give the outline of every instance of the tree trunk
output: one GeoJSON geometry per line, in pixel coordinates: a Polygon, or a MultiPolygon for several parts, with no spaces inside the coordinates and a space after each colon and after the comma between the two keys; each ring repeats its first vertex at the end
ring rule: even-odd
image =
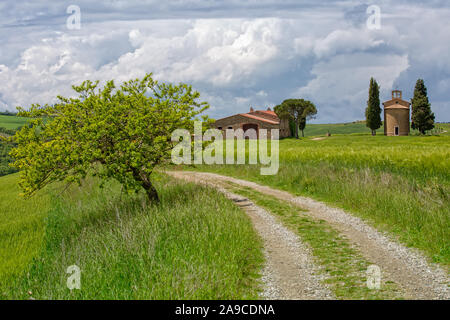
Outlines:
{"type": "Polygon", "coordinates": [[[372,130],[372,136],[375,136],[376,134],[376,130],[372,130]]]}
{"type": "Polygon", "coordinates": [[[143,189],[145,190],[149,201],[158,203],[159,199],[158,194],[156,189],[153,185],[151,181],[149,176],[145,173],[135,168],[132,169],[133,174],[133,178],[134,177],[136,181],[140,181],[142,184],[143,189]]]}
{"type": "Polygon", "coordinates": [[[304,137],[304,130],[300,130],[302,131],[302,137],[304,137]]]}
{"type": "Polygon", "coordinates": [[[299,136],[299,131],[298,133],[299,129],[299,125],[298,121],[295,122],[296,124],[295,136],[298,140],[299,136]]]}
{"type": "Polygon", "coordinates": [[[148,185],[145,185],[144,188],[145,190],[149,201],[152,202],[159,203],[160,200],[156,189],[152,184],[148,185]]]}

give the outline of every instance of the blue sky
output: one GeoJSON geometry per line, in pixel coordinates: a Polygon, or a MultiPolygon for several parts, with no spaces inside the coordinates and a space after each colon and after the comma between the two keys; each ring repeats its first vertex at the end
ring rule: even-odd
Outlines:
{"type": "Polygon", "coordinates": [[[308,98],[317,105],[319,112],[315,122],[321,123],[363,120],[370,76],[375,77],[381,86],[381,99],[388,100],[391,89],[402,89],[407,100],[411,98],[415,82],[419,77],[425,80],[437,121],[450,121],[450,3],[446,1],[405,1],[401,0],[359,1],[300,1],[288,0],[216,1],[185,0],[169,1],[142,0],[52,1],[19,1],[0,1],[0,110],[14,110],[17,105],[27,107],[34,103],[52,103],[58,94],[72,96],[71,86],[87,79],[103,81],[113,79],[121,81],[142,76],[151,71],[158,80],[191,83],[211,105],[208,115],[217,118],[240,112],[247,112],[250,107],[259,108],[272,107],[288,98],[308,98]],[[367,7],[377,5],[381,11],[381,27],[375,30],[367,27],[367,7]],[[78,5],[81,11],[81,29],[69,29],[66,22],[70,15],[66,9],[71,5],[78,5]]]}

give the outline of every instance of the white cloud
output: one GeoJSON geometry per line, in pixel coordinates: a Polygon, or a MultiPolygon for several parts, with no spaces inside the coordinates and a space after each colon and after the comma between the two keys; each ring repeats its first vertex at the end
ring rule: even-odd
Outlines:
{"type": "Polygon", "coordinates": [[[328,61],[319,63],[313,68],[312,72],[315,76],[314,80],[309,81],[307,85],[297,90],[295,95],[309,98],[317,104],[319,112],[322,113],[321,118],[331,122],[335,121],[344,115],[337,116],[343,112],[348,119],[363,119],[364,115],[365,104],[367,99],[369,80],[372,76],[377,80],[382,90],[390,90],[398,76],[409,67],[408,59],[408,55],[379,55],[367,53],[353,53],[355,54],[340,55],[333,57],[328,61]],[[340,109],[336,114],[333,109],[340,109]],[[343,106],[340,108],[335,108],[338,106],[343,106]]]}
{"type": "Polygon", "coordinates": [[[450,60],[445,58],[450,50],[449,41],[443,41],[450,32],[450,11],[448,7],[440,8],[412,3],[406,6],[400,1],[382,0],[382,30],[368,30],[365,26],[366,11],[358,7],[350,16],[344,13],[358,2],[329,1],[329,6],[316,6],[315,2],[284,1],[283,5],[269,0],[248,3],[190,0],[173,2],[162,5],[153,0],[144,2],[126,1],[101,1],[97,3],[79,1],[82,12],[82,29],[75,32],[64,29],[66,16],[64,4],[59,4],[46,11],[43,1],[25,2],[28,6],[9,3],[3,5],[0,17],[6,14],[18,17],[3,19],[11,25],[0,33],[2,48],[0,55],[0,109],[12,109],[17,105],[28,106],[32,103],[51,103],[57,94],[72,95],[71,85],[81,83],[84,79],[125,81],[152,72],[158,80],[191,83],[211,105],[210,115],[217,117],[247,111],[250,105],[272,106],[287,98],[308,97],[319,105],[318,121],[345,121],[359,119],[363,116],[369,78],[374,75],[385,93],[398,84],[402,89],[411,91],[417,77],[424,77],[432,100],[439,101],[439,118],[450,120],[448,81],[450,77],[450,60]],[[167,17],[172,15],[178,19],[148,20],[145,13],[153,17],[167,17]],[[207,11],[213,18],[203,19],[207,11]],[[235,15],[242,18],[224,19],[235,15]]]}
{"type": "Polygon", "coordinates": [[[280,58],[280,19],[258,19],[249,21],[221,20],[198,20],[190,23],[184,34],[166,38],[159,38],[153,33],[146,34],[135,28],[128,32],[119,31],[112,33],[94,34],[84,37],[63,34],[53,38],[43,39],[42,42],[29,48],[23,52],[18,66],[14,69],[5,68],[0,74],[0,81],[4,82],[8,79],[10,90],[4,90],[4,97],[15,104],[29,104],[34,101],[44,102],[62,91],[65,95],[72,83],[80,82],[87,78],[104,80],[113,79],[120,81],[139,76],[152,71],[158,79],[176,82],[194,82],[211,83],[215,86],[225,86],[250,80],[253,73],[271,61],[280,58]],[[110,60],[111,50],[116,53],[113,39],[124,44],[128,43],[132,48],[109,63],[101,65],[100,61],[110,60]],[[43,87],[46,92],[42,92],[43,87]]]}
{"type": "Polygon", "coordinates": [[[266,97],[269,95],[263,90],[261,90],[257,92],[256,95],[262,97],[266,97]]]}
{"type": "Polygon", "coordinates": [[[323,39],[319,39],[315,44],[313,49],[315,54],[319,59],[328,56],[333,56],[339,53],[350,53],[354,51],[361,51],[376,47],[384,43],[383,39],[374,39],[373,33],[366,29],[357,29],[354,28],[346,30],[337,30],[332,32],[323,39]]]}

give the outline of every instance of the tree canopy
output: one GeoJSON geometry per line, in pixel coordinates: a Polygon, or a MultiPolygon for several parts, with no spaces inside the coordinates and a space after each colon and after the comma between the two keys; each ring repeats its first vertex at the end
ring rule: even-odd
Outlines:
{"type": "Polygon", "coordinates": [[[300,129],[302,132],[302,136],[304,136],[304,131],[306,124],[306,120],[314,117],[317,113],[317,109],[315,105],[310,101],[302,99],[286,99],[281,104],[276,106],[274,110],[280,119],[288,119],[295,123],[295,137],[299,138],[298,130],[300,129]]]}
{"type": "Polygon", "coordinates": [[[371,77],[370,81],[369,92],[369,98],[367,104],[366,113],[366,126],[372,130],[372,135],[376,135],[376,130],[380,128],[382,124],[381,115],[382,110],[380,106],[379,90],[379,86],[375,79],[371,77]]]}
{"type": "Polygon", "coordinates": [[[412,104],[412,116],[411,114],[412,122],[412,128],[419,130],[420,134],[425,134],[425,132],[434,128],[435,115],[431,110],[431,105],[428,98],[427,93],[427,89],[424,83],[424,79],[418,79],[415,86],[414,95],[413,99],[411,100],[412,104]]]}
{"type": "MultiPolygon", "coordinates": [[[[90,172],[104,180],[112,178],[118,181],[129,191],[144,189],[149,199],[157,201],[158,196],[150,177],[155,167],[169,159],[172,147],[171,135],[174,130],[182,128],[192,130],[194,119],[209,107],[207,103],[198,101],[200,94],[187,84],[174,85],[156,82],[149,73],[142,79],[129,80],[118,87],[110,80],[101,88],[99,82],[85,81],[79,86],[72,86],[78,95],[75,99],[58,96],[58,102],[51,106],[33,105],[29,111],[19,108],[19,115],[34,118],[29,126],[25,126],[11,138],[19,145],[10,152],[15,161],[12,165],[20,170],[20,185],[25,196],[29,196],[53,181],[81,182],[90,172]]],[[[203,120],[209,120],[204,115],[203,120]]]]}

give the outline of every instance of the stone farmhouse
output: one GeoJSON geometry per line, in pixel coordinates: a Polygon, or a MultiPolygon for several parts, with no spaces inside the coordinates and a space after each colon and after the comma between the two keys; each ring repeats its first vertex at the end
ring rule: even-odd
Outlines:
{"type": "Polygon", "coordinates": [[[280,120],[274,111],[269,108],[266,110],[255,110],[250,107],[250,112],[246,113],[238,114],[216,120],[214,125],[216,129],[222,130],[224,134],[226,129],[241,129],[245,132],[250,129],[254,129],[259,137],[259,129],[267,129],[267,138],[271,139],[271,129],[279,129],[279,137],[282,138],[291,136],[289,125],[289,121],[286,119],[280,120]]]}

